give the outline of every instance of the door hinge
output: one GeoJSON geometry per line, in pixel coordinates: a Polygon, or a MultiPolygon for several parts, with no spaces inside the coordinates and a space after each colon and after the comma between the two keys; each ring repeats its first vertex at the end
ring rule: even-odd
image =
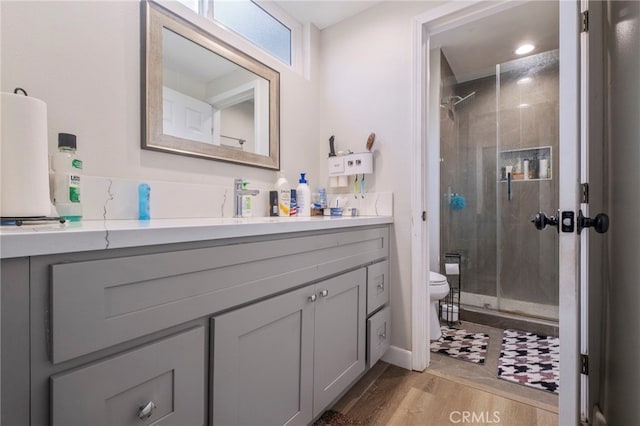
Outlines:
{"type": "Polygon", "coordinates": [[[423,222],[427,221],[426,220],[426,211],[423,211],[421,217],[423,222]]]}
{"type": "Polygon", "coordinates": [[[582,17],[582,21],[581,32],[588,32],[589,26],[589,12],[590,11],[586,10],[581,13],[582,17]]]}
{"type": "Polygon", "coordinates": [[[588,368],[589,358],[587,354],[580,354],[581,374],[588,375],[588,368]]]}
{"type": "Polygon", "coordinates": [[[589,203],[589,184],[587,183],[582,183],[581,186],[581,194],[582,198],[580,203],[585,204],[589,203]]]}

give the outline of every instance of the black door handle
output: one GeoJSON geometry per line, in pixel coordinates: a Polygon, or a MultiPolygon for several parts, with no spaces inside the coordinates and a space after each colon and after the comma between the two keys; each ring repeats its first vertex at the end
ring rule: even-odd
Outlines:
{"type": "Polygon", "coordinates": [[[559,221],[557,215],[549,217],[543,212],[538,212],[535,216],[531,221],[535,226],[538,230],[542,230],[549,226],[555,226],[559,233],[558,227],[559,221]]]}
{"type": "Polygon", "coordinates": [[[604,233],[608,231],[609,225],[609,216],[603,213],[598,214],[592,219],[584,216],[580,209],[578,216],[577,227],[577,233],[580,234],[583,228],[592,227],[598,233],[604,233]]]}

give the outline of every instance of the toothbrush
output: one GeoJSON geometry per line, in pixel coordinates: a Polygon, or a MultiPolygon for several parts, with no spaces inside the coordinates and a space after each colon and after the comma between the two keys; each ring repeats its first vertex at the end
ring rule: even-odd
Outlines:
{"type": "Polygon", "coordinates": [[[364,172],[361,180],[360,183],[360,194],[362,199],[366,198],[365,197],[365,175],[364,172]]]}
{"type": "Polygon", "coordinates": [[[358,194],[358,176],[356,173],[355,177],[353,189],[354,198],[358,199],[356,198],[358,198],[357,192],[358,194]]]}

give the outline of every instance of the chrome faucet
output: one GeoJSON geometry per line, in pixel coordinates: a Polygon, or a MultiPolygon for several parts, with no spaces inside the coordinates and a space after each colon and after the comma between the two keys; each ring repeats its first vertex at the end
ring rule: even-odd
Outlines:
{"type": "Polygon", "coordinates": [[[242,196],[254,196],[258,195],[260,191],[256,189],[252,190],[244,189],[243,186],[243,180],[240,178],[236,178],[234,181],[234,218],[242,218],[242,196]]]}

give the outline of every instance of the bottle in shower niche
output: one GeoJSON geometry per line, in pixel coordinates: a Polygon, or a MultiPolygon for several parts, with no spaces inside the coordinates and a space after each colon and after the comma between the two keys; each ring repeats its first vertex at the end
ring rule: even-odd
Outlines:
{"type": "Polygon", "coordinates": [[[59,215],[69,221],[80,221],[82,217],[81,190],[81,175],[83,167],[83,163],[78,157],[76,151],[77,144],[75,135],[66,133],[59,133],[58,138],[58,152],[52,156],[53,186],[53,203],[59,215]]]}

